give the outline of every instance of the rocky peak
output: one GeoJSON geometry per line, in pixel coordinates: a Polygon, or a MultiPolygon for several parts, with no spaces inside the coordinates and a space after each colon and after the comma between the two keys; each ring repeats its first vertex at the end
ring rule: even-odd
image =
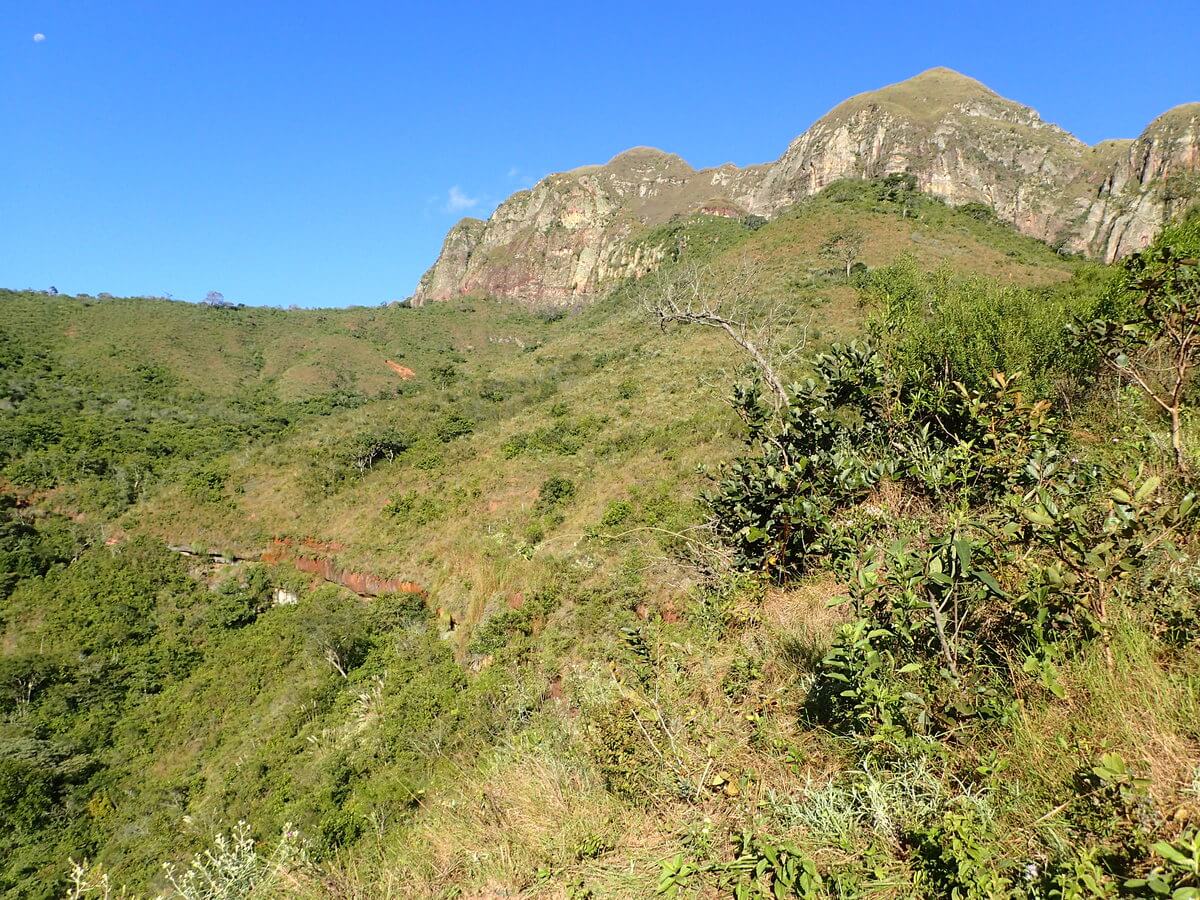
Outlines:
{"type": "Polygon", "coordinates": [[[746,207],[762,173],[757,168],[739,169],[730,165],[698,172],[677,155],[645,146],[624,151],[603,165],[586,166],[546,177],[529,190],[516,193],[499,206],[486,223],[466,218],[450,229],[437,263],[422,278],[414,295],[415,304],[478,293],[506,297],[534,304],[564,304],[596,293],[602,286],[618,278],[641,274],[658,262],[645,257],[647,250],[631,247],[628,239],[643,228],[664,222],[676,213],[696,211],[705,204],[721,207],[724,215],[746,207]]]}
{"type": "Polygon", "coordinates": [[[601,164],[550,176],[503,203],[486,223],[465,219],[450,230],[438,260],[422,279],[413,300],[418,303],[477,292],[535,303],[563,303],[598,292],[617,279],[640,275],[658,263],[630,238],[643,229],[689,212],[730,216],[745,213],[769,216],[841,178],[874,178],[899,171],[914,174],[921,189],[954,204],[980,201],[1027,234],[1108,260],[1142,247],[1187,197],[1200,195],[1200,103],[1179,106],[1156,119],[1138,139],[1088,146],[1026,106],[1004,98],[980,82],[947,68],[933,68],[902,82],[851,97],[830,111],[794,140],[776,163],[739,168],[730,164],[698,172],[679,156],[649,147],[634,147],[601,164]]]}
{"type": "Polygon", "coordinates": [[[1075,207],[1081,210],[1067,246],[1110,261],[1145,247],[1166,221],[1200,196],[1200,102],[1175,107],[1157,118],[1134,141],[1106,141],[1094,148],[1101,157],[1092,166],[1093,173],[1085,199],[1075,207]]]}

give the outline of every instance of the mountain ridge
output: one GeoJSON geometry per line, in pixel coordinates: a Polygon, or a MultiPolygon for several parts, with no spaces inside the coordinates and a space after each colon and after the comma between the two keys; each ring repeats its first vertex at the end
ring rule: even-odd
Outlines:
{"type": "Polygon", "coordinates": [[[1091,147],[1027,106],[1004,97],[977,80],[947,68],[935,67],[903,81],[852,96],[834,107],[793,140],[776,161],[740,167],[730,164],[697,170],[677,154],[641,145],[619,153],[607,162],[553,174],[504,201],[487,220],[463,219],[449,230],[438,259],[420,280],[412,301],[417,304],[477,293],[535,304],[569,304],[597,295],[616,280],[645,273],[658,263],[631,240],[642,230],[687,213],[771,216],[842,178],[874,178],[898,172],[913,173],[919,188],[951,204],[984,203],[1020,231],[1067,250],[1111,261],[1143,247],[1166,221],[1200,194],[1200,103],[1181,104],[1156,117],[1137,138],[1105,140],[1091,147]]]}

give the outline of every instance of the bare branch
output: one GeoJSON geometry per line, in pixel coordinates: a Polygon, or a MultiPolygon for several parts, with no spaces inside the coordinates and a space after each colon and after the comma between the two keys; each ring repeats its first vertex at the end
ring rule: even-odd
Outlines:
{"type": "Polygon", "coordinates": [[[797,322],[792,307],[786,301],[765,299],[758,293],[763,280],[761,266],[744,256],[731,278],[718,283],[711,269],[695,266],[686,267],[673,278],[648,285],[641,295],[641,305],[665,329],[669,324],[698,325],[719,329],[749,357],[772,393],[776,411],[788,402],[788,393],[779,371],[781,366],[806,347],[811,316],[802,324],[797,322]]]}

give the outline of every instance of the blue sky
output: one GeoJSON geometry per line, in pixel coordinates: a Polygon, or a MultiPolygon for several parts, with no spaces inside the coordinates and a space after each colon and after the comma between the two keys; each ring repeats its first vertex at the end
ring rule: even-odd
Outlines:
{"type": "Polygon", "coordinates": [[[695,166],[774,160],[794,137],[841,99],[943,64],[969,74],[1087,140],[1136,136],[1153,117],[1178,103],[1200,99],[1199,28],[1194,1],[1173,3],[835,3],[448,3],[179,0],[0,0],[0,286],[201,298],[210,289],[251,304],[367,305],[407,295],[436,255],[446,229],[462,214],[485,216],[509,193],[550,172],[606,160],[628,146],[647,144],[677,152],[695,166]]]}

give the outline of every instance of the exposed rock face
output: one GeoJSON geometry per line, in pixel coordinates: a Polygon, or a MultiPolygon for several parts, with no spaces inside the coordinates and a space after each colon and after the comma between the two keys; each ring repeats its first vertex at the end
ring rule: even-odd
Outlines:
{"type": "Polygon", "coordinates": [[[531,303],[562,303],[595,293],[604,283],[651,269],[658,261],[628,244],[629,237],[646,226],[662,223],[679,211],[693,211],[707,204],[719,203],[725,216],[748,203],[761,178],[762,167],[739,169],[731,165],[697,172],[679,157],[651,148],[636,148],[620,154],[604,166],[591,166],[547,177],[529,190],[519,192],[500,205],[487,222],[464,218],[449,232],[437,263],[423,277],[414,296],[415,303],[473,294],[515,298],[531,303]]]}
{"type": "Polygon", "coordinates": [[[1136,141],[1109,142],[1108,152],[1117,159],[1104,171],[1097,190],[1088,196],[1075,223],[1069,246],[1101,257],[1109,261],[1144,247],[1167,220],[1200,195],[1200,103],[1191,103],[1172,109],[1152,122],[1136,141]]]}
{"type": "Polygon", "coordinates": [[[850,177],[872,178],[909,170],[917,179],[919,188],[952,204],[979,202],[992,206],[1000,218],[1014,222],[1021,230],[1044,239],[1052,238],[1060,224],[1057,209],[1064,185],[1077,177],[1085,145],[1058,127],[1043,122],[1035,111],[1000,97],[976,81],[946,70],[932,70],[903,83],[854,97],[835,108],[794,141],[770,171],[756,199],[755,211],[766,215],[817,192],[838,179],[850,177]]]}
{"type": "Polygon", "coordinates": [[[1188,198],[1200,194],[1200,103],[1181,106],[1156,119],[1136,141],[1109,141],[1091,148],[1021,104],[1006,100],[976,81],[946,69],[933,69],[905,82],[846,100],[794,140],[777,163],[741,168],[729,165],[697,172],[677,156],[644,147],[625,152],[606,164],[551,176],[503,203],[487,222],[465,218],[449,232],[437,263],[423,276],[413,300],[417,303],[479,293],[537,304],[566,303],[595,294],[615,280],[645,273],[661,262],[653,249],[629,240],[635,233],[682,213],[736,216],[745,213],[768,216],[844,177],[872,178],[906,170],[916,177],[920,188],[953,204],[983,202],[1024,233],[1108,260],[1139,249],[1188,198]]]}

